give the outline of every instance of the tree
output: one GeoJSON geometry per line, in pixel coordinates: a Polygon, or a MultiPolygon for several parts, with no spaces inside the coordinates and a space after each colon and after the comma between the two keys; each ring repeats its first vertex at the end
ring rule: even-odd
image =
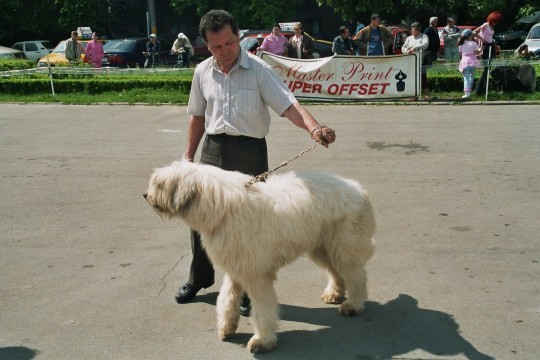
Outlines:
{"type": "Polygon", "coordinates": [[[302,0],[271,0],[273,1],[264,0],[236,1],[232,2],[228,0],[171,0],[172,6],[180,13],[191,7],[196,8],[197,14],[201,16],[211,9],[223,9],[229,11],[239,22],[240,28],[270,28],[274,23],[292,21],[295,13],[296,8],[302,4],[302,0]]]}

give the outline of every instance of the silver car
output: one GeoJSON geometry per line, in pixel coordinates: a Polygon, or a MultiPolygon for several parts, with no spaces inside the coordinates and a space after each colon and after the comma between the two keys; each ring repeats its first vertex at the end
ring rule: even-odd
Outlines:
{"type": "Polygon", "coordinates": [[[30,60],[36,62],[42,57],[47,55],[51,52],[52,48],[50,41],[46,40],[36,40],[32,41],[28,41],[18,42],[13,44],[12,48],[19,50],[25,53],[26,57],[30,60]]]}

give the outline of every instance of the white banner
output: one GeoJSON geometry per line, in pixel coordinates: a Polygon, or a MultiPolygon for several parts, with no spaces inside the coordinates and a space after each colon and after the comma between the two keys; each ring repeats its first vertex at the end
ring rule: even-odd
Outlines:
{"type": "Polygon", "coordinates": [[[336,56],[316,59],[293,59],[262,52],[261,58],[271,66],[279,75],[297,98],[324,100],[365,100],[388,99],[420,96],[420,78],[421,64],[418,54],[387,56],[336,56]]]}

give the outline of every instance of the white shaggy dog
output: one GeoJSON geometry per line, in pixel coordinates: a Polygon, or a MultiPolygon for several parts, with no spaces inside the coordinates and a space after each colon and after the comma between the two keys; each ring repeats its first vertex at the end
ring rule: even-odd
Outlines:
{"type": "Polygon", "coordinates": [[[329,282],[322,295],[322,300],[329,304],[341,304],[338,311],[345,316],[363,312],[367,294],[365,264],[374,252],[372,238],[375,228],[375,219],[366,191],[355,181],[324,173],[301,173],[291,172],[270,176],[266,182],[258,182],[246,188],[251,176],[236,172],[226,171],[213,166],[180,161],[156,170],[151,178],[148,191],[144,196],[160,215],[180,218],[202,235],[202,242],[212,262],[226,272],[217,302],[218,333],[222,340],[235,333],[239,320],[239,308],[243,291],[247,292],[252,301],[252,317],[255,333],[248,343],[248,349],[253,353],[273,351],[277,343],[278,300],[273,284],[280,268],[307,253],[312,260],[328,271],[329,282]]]}

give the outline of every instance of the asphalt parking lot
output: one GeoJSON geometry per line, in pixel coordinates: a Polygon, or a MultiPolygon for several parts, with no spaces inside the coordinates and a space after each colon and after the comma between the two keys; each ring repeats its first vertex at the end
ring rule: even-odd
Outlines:
{"type": "MultiPolygon", "coordinates": [[[[188,228],[179,221],[161,220],[141,197],[153,169],[180,158],[186,141],[187,117],[184,106],[85,106],[0,104],[0,182],[4,200],[0,210],[0,359],[454,359],[537,359],[540,352],[540,220],[540,126],[538,105],[447,105],[405,106],[327,105],[307,106],[320,122],[336,129],[337,142],[328,149],[316,148],[280,170],[322,169],[359,180],[370,194],[378,222],[375,256],[368,265],[369,300],[365,314],[350,318],[340,317],[335,306],[323,304],[319,298],[325,283],[325,273],[304,257],[280,271],[276,285],[282,311],[277,348],[272,354],[250,355],[245,346],[252,333],[250,318],[242,318],[237,335],[226,342],[218,341],[214,309],[222,274],[218,272],[216,285],[202,291],[193,304],[177,305],[173,299],[178,286],[186,280],[191,258],[188,228]]],[[[276,166],[313,144],[308,134],[295,128],[285,119],[274,115],[268,140],[271,166],[276,166]]]]}

